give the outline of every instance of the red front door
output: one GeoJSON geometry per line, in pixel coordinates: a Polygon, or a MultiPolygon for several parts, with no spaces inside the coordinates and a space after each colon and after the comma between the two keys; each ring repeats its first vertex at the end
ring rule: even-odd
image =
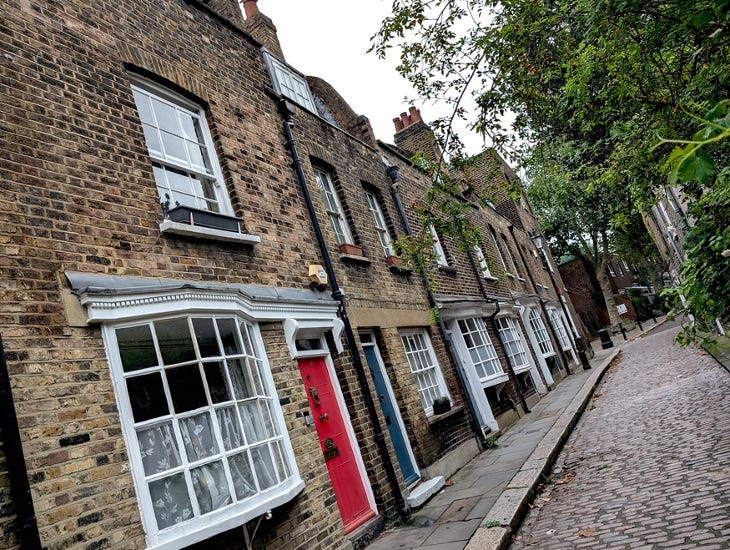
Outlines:
{"type": "Polygon", "coordinates": [[[376,514],[370,504],[347,430],[343,414],[339,407],[334,388],[323,356],[312,358],[299,358],[298,364],[307,395],[338,506],[347,534],[376,514]]]}

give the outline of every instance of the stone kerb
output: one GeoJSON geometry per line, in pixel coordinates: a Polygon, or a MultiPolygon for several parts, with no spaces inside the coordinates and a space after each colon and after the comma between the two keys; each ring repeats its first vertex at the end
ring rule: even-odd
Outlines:
{"type": "Polygon", "coordinates": [[[480,526],[470,540],[465,550],[500,550],[508,548],[512,531],[522,520],[544,473],[552,467],[562,447],[589,401],[597,385],[609,366],[619,354],[620,350],[616,349],[598,366],[594,370],[570,403],[560,415],[511,481],[487,514],[480,526]]]}

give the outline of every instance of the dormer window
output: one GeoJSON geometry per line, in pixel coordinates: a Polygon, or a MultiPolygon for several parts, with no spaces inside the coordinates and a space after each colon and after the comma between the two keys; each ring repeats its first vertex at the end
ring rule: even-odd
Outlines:
{"type": "Polygon", "coordinates": [[[267,64],[274,88],[277,93],[293,101],[313,113],[317,113],[315,103],[305,77],[264,50],[264,58],[267,64]]]}

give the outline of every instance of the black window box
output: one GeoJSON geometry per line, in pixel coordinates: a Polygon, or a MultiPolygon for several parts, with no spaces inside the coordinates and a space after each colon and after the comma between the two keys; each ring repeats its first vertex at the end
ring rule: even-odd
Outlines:
{"type": "Polygon", "coordinates": [[[171,221],[175,222],[233,232],[240,233],[242,220],[239,218],[213,212],[193,208],[185,206],[177,206],[168,210],[165,217],[171,221]]]}

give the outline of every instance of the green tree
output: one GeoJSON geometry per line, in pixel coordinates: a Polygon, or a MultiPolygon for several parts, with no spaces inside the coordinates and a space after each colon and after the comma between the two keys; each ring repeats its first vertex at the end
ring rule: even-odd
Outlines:
{"type": "MultiPolygon", "coordinates": [[[[651,206],[656,191],[666,184],[665,146],[655,148],[659,136],[672,140],[703,130],[703,123],[687,116],[685,112],[703,112],[730,96],[730,69],[728,60],[730,0],[640,0],[502,0],[393,0],[393,15],[385,20],[372,45],[380,55],[395,44],[401,48],[399,71],[410,80],[424,100],[448,100],[454,107],[454,118],[467,116],[461,106],[465,97],[471,96],[478,108],[471,121],[473,128],[486,136],[504,153],[518,159],[543,186],[553,177],[552,185],[582,190],[580,201],[592,206],[601,226],[599,230],[594,219],[581,215],[582,231],[572,230],[574,243],[582,236],[596,234],[603,252],[610,251],[617,235],[636,217],[636,210],[651,206]],[[569,156],[565,175],[560,175],[554,165],[556,147],[569,148],[558,153],[569,156]],[[514,123],[508,127],[502,123],[507,113],[513,113],[514,123]]],[[[708,143],[680,167],[685,193],[693,205],[708,191],[726,186],[726,180],[713,176],[703,179],[710,158],[723,162],[722,147],[708,143]],[[691,175],[692,167],[701,171],[691,175]]],[[[690,297],[715,291],[704,285],[713,278],[695,279],[683,289],[684,299],[697,308],[711,303],[690,297]]],[[[450,136],[450,117],[436,125],[436,133],[449,155],[460,156],[460,142],[450,136]]],[[[727,266],[726,257],[701,258],[702,249],[689,247],[690,260],[697,260],[716,276],[727,266]]],[[[706,209],[696,211],[698,225],[706,226],[706,239],[720,232],[718,217],[702,222],[706,209]]],[[[726,314],[730,293],[712,296],[712,302],[725,304],[715,310],[726,314]]],[[[555,220],[542,219],[558,239],[555,220]]],[[[569,194],[565,207],[578,200],[578,194],[569,194]]]]}

